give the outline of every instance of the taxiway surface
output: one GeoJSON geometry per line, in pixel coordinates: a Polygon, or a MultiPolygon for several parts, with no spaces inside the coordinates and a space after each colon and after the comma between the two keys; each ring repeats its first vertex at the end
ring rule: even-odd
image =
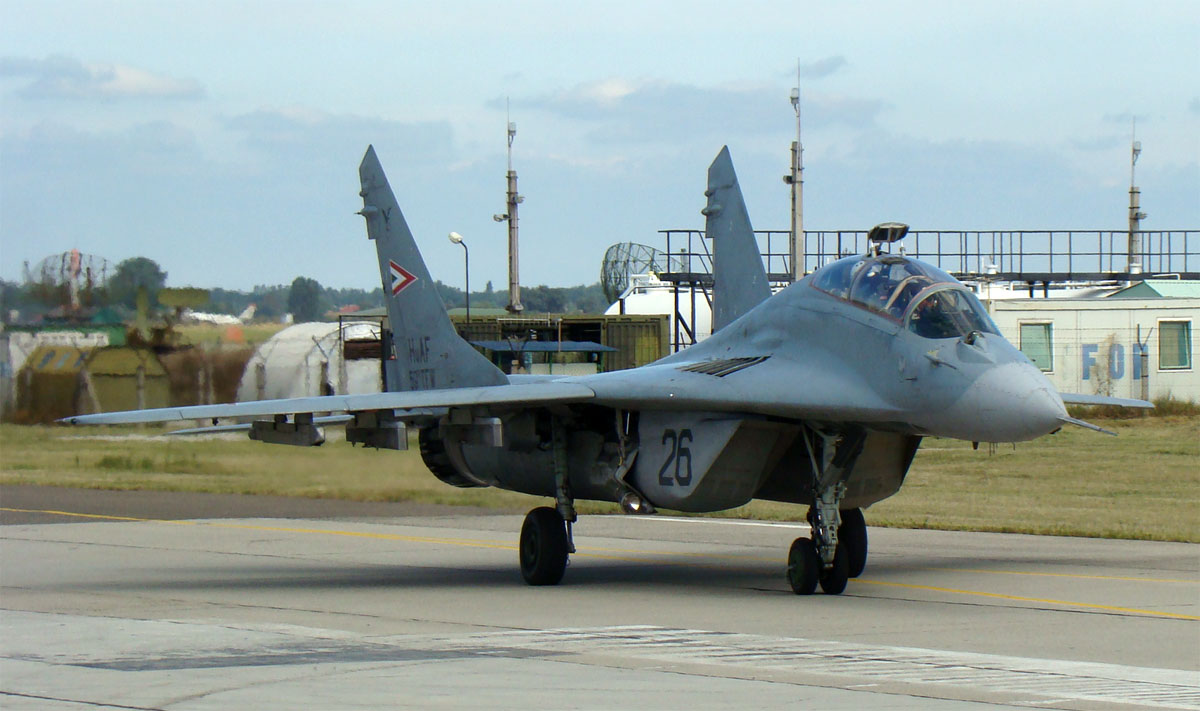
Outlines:
{"type": "Polygon", "coordinates": [[[457,708],[486,704],[494,708],[796,708],[1183,708],[1200,709],[1200,545],[871,528],[869,568],[842,596],[795,597],[782,576],[787,546],[805,531],[797,526],[718,520],[586,516],[576,528],[577,552],[561,586],[531,589],[520,580],[514,549],[522,518],[435,507],[180,494],[95,492],[33,487],[1,487],[0,497],[0,655],[0,706],[6,709],[457,708]]]}

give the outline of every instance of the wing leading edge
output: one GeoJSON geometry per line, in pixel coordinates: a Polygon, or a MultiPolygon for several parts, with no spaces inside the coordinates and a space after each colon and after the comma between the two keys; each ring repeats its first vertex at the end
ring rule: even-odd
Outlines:
{"type": "Polygon", "coordinates": [[[455,389],[309,397],[257,401],[229,404],[165,408],[81,415],[60,419],[60,423],[83,425],[157,423],[184,420],[211,420],[259,417],[321,412],[344,413],[393,410],[402,420],[406,411],[414,416],[424,411],[442,408],[469,406],[535,406],[589,401],[595,397],[595,391],[581,384],[553,381],[540,383],[459,388],[455,389]]]}
{"type": "Polygon", "coordinates": [[[1065,404],[1092,406],[1111,406],[1150,409],[1155,407],[1152,403],[1144,400],[1112,397],[1111,396],[1065,393],[1060,392],[1059,396],[1065,404]]]}

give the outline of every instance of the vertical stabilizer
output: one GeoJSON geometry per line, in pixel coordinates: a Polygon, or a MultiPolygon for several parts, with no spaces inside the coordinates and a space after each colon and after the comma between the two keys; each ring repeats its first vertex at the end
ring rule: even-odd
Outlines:
{"type": "Polygon", "coordinates": [[[707,206],[702,212],[706,217],[706,233],[713,246],[713,329],[714,333],[746,313],[771,295],[762,259],[727,147],[723,148],[708,169],[707,206]]]}
{"type": "Polygon", "coordinates": [[[360,213],[365,219],[369,238],[375,241],[395,357],[386,362],[388,389],[392,391],[421,390],[506,384],[507,377],[458,335],[451,323],[373,148],[369,146],[359,168],[364,206],[360,213]]]}

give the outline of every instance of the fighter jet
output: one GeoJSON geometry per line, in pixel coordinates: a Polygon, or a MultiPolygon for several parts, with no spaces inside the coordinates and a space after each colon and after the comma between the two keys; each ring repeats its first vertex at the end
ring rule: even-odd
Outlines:
{"type": "Polygon", "coordinates": [[[456,334],[372,146],[359,167],[367,235],[376,244],[389,321],[386,392],[263,401],[75,416],[64,421],[79,424],[145,423],[178,420],[211,420],[211,429],[246,428],[251,438],[269,443],[312,446],[324,442],[322,425],[345,424],[347,441],[383,449],[407,449],[409,427],[416,428],[422,459],[436,478],[457,487],[496,487],[554,499],[555,504],[530,510],[520,532],[519,565],[529,585],[559,584],[573,549],[578,500],[618,501],[627,513],[721,511],[761,499],[807,505],[811,534],[794,540],[788,555],[786,577],[796,594],[839,594],[865,567],[869,547],[863,509],[898,492],[924,436],[992,443],[1030,440],[1074,424],[1100,429],[1069,417],[1063,402],[1149,406],[1143,401],[1060,395],[1042,373],[1001,335],[976,297],[950,275],[928,264],[884,250],[907,232],[903,224],[889,223],[872,229],[870,252],[832,262],[772,296],[728,150],[723,148],[708,171],[706,229],[714,244],[714,335],[698,344],[641,368],[576,377],[506,375],[456,334]],[[242,425],[219,425],[229,418],[255,418],[242,425]]]}

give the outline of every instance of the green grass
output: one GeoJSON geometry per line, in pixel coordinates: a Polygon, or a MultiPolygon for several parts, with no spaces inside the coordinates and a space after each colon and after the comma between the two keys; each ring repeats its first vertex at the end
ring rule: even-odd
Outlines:
{"type": "MultiPolygon", "coordinates": [[[[926,439],[899,494],[870,508],[866,515],[871,525],[1013,532],[1200,542],[1200,417],[1153,417],[1102,422],[1121,435],[1115,438],[1073,427],[1033,442],[973,450],[969,442],[926,439]]],[[[112,489],[142,489],[280,495],[372,501],[405,501],[486,507],[523,512],[542,499],[493,489],[458,489],[441,483],[426,470],[415,447],[406,453],[353,448],[338,440],[313,449],[265,445],[245,439],[212,439],[153,437],[162,430],[143,428],[78,428],[0,425],[0,482],[112,489]]],[[[755,501],[750,505],[718,515],[783,520],[804,520],[804,507],[755,501]]],[[[583,513],[616,512],[616,505],[582,502],[583,513]]]]}

